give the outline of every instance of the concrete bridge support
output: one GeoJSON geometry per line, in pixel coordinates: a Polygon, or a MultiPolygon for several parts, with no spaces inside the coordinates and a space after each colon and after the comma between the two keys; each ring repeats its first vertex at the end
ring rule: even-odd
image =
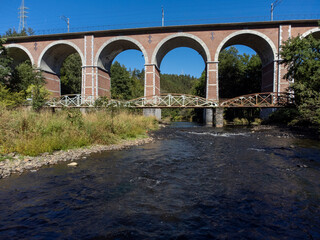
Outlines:
{"type": "Polygon", "coordinates": [[[157,120],[161,120],[161,109],[160,109],[147,108],[143,109],[143,115],[146,116],[154,116],[157,120]]]}
{"type": "Polygon", "coordinates": [[[224,108],[216,108],[215,111],[216,109],[215,116],[215,127],[220,128],[222,128],[224,125],[224,118],[223,116],[224,112],[224,108]]]}
{"type": "Polygon", "coordinates": [[[205,125],[209,127],[216,126],[214,127],[220,128],[224,126],[224,118],[223,116],[224,112],[224,108],[215,108],[215,110],[212,108],[208,108],[210,109],[205,109],[204,113],[204,117],[205,125]]]}
{"type": "Polygon", "coordinates": [[[211,127],[212,127],[214,122],[213,115],[213,109],[211,108],[207,109],[204,109],[204,121],[206,126],[211,127]]]}

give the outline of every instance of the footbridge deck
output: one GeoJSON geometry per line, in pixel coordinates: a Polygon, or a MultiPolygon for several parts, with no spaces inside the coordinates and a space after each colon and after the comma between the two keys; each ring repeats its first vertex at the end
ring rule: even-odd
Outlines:
{"type": "Polygon", "coordinates": [[[148,96],[126,101],[124,100],[116,100],[104,98],[98,98],[90,96],[88,97],[84,97],[80,95],[65,95],[58,98],[53,98],[47,102],[47,106],[54,108],[65,107],[114,107],[137,108],[220,108],[274,108],[290,106],[294,104],[294,98],[293,94],[287,93],[266,92],[264,93],[258,93],[245,95],[221,101],[215,101],[196,96],[183,94],[167,94],[156,96],[148,96]]]}

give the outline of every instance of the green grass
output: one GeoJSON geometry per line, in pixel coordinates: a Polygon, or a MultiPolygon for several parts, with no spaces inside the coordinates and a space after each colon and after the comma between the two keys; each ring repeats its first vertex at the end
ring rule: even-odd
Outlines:
{"type": "Polygon", "coordinates": [[[7,154],[11,152],[16,152],[23,155],[35,156],[45,152],[51,153],[57,150],[64,150],[99,144],[106,145],[116,143],[124,139],[133,139],[147,136],[147,131],[157,129],[157,121],[153,118],[148,118],[140,115],[129,113],[124,110],[113,114],[106,110],[96,111],[82,115],[78,110],[65,110],[55,113],[45,112],[39,113],[23,110],[14,110],[10,111],[1,109],[0,114],[0,154],[7,154]]]}

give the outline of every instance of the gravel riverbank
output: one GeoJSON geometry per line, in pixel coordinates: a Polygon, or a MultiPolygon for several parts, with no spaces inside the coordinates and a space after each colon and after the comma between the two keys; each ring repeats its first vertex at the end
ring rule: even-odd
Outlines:
{"type": "Polygon", "coordinates": [[[14,173],[20,174],[27,170],[33,171],[37,171],[41,166],[47,165],[56,164],[63,161],[73,161],[85,158],[92,153],[95,153],[105,151],[120,150],[130,148],[130,147],[145,144],[155,140],[151,137],[148,138],[132,140],[126,140],[121,142],[117,144],[109,145],[97,145],[85,148],[78,149],[74,149],[63,151],[57,151],[51,154],[47,153],[44,153],[40,156],[35,157],[23,156],[12,153],[7,155],[5,160],[0,161],[0,179],[5,178],[9,176],[14,173]]]}

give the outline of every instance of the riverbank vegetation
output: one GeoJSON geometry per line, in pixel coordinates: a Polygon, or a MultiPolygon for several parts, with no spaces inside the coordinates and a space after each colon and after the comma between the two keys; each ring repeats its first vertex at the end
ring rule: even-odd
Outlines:
{"type": "Polygon", "coordinates": [[[2,108],[0,111],[0,154],[7,154],[11,152],[16,152],[23,155],[35,156],[45,152],[51,153],[57,150],[64,150],[99,144],[106,145],[116,143],[122,140],[147,137],[147,131],[157,129],[157,122],[155,118],[150,117],[146,117],[123,110],[119,110],[112,112],[105,109],[82,114],[79,110],[62,110],[55,113],[48,111],[35,112],[21,109],[11,110],[6,110],[2,108]]]}
{"type": "Polygon", "coordinates": [[[299,36],[288,40],[283,44],[281,54],[283,60],[283,64],[287,67],[288,71],[285,77],[291,83],[290,90],[294,92],[295,98],[295,108],[289,109],[282,109],[272,114],[270,118],[271,122],[278,122],[290,125],[291,126],[299,126],[316,127],[320,132],[320,51],[320,40],[314,38],[311,34],[310,36],[303,38],[299,36]]]}

